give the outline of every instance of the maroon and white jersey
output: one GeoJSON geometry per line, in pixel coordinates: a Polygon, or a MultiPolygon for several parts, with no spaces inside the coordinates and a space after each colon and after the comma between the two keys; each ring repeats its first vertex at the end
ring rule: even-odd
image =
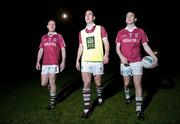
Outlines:
{"type": "Polygon", "coordinates": [[[116,43],[120,43],[120,49],[123,56],[127,58],[129,62],[134,62],[141,61],[140,45],[146,42],[148,42],[148,39],[146,34],[143,29],[139,28],[136,27],[132,32],[130,32],[125,28],[119,31],[116,38],[116,43]]]}
{"type": "Polygon", "coordinates": [[[50,35],[51,34],[47,34],[43,36],[42,37],[41,42],[39,47],[42,48],[43,48],[44,53],[43,56],[43,60],[42,64],[45,65],[58,65],[60,56],[61,54],[61,48],[64,47],[65,47],[65,43],[63,38],[62,35],[58,34],[55,31],[54,33],[50,35]]]}

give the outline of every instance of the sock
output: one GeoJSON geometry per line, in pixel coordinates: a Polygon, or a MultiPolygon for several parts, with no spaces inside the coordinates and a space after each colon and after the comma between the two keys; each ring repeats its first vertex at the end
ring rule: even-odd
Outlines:
{"type": "Polygon", "coordinates": [[[98,102],[101,103],[102,101],[102,93],[103,87],[101,86],[97,86],[96,89],[98,98],[98,102]]]}
{"type": "Polygon", "coordinates": [[[136,111],[142,111],[142,102],[143,98],[141,96],[137,96],[136,99],[136,111]]]}
{"type": "Polygon", "coordinates": [[[130,98],[130,88],[129,87],[125,87],[124,90],[125,94],[125,98],[128,99],[130,98]]]}
{"type": "Polygon", "coordinates": [[[90,88],[83,88],[83,92],[82,90],[83,94],[84,106],[84,112],[87,113],[89,111],[90,107],[90,96],[91,98],[90,88]]]}
{"type": "Polygon", "coordinates": [[[50,105],[51,105],[55,104],[56,94],[57,93],[50,93],[50,105]]]}

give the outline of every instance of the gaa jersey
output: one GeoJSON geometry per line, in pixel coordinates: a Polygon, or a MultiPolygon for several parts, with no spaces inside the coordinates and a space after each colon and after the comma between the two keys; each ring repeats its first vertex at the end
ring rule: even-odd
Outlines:
{"type": "Polygon", "coordinates": [[[148,39],[146,34],[143,29],[139,28],[136,27],[132,32],[130,32],[125,28],[119,31],[116,38],[116,43],[120,43],[120,49],[123,56],[127,58],[129,62],[134,62],[141,61],[141,55],[140,48],[141,44],[146,43],[144,42],[148,42],[148,39]]]}
{"type": "Polygon", "coordinates": [[[42,64],[45,65],[55,65],[53,64],[57,65],[59,63],[59,59],[61,54],[61,48],[65,47],[65,43],[63,38],[62,35],[58,34],[55,31],[54,33],[50,35],[48,34],[47,34],[43,36],[42,37],[41,42],[39,47],[42,48],[43,48],[43,60],[42,64]]]}
{"type": "Polygon", "coordinates": [[[79,43],[82,43],[83,47],[82,61],[97,62],[102,62],[103,60],[104,53],[103,52],[103,42],[102,38],[107,37],[107,34],[104,28],[104,27],[97,25],[96,25],[90,30],[89,30],[86,28],[82,30],[81,31],[79,35],[79,43]]]}

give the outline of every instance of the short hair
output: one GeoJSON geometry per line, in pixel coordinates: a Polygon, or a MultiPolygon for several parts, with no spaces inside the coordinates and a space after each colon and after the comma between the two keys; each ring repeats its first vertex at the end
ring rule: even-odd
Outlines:
{"type": "Polygon", "coordinates": [[[91,11],[93,15],[94,17],[95,15],[95,10],[94,12],[93,8],[86,8],[85,13],[88,11],[91,11]]]}
{"type": "Polygon", "coordinates": [[[128,13],[133,13],[135,18],[136,18],[136,15],[134,11],[129,10],[126,12],[126,16],[128,13]]]}
{"type": "Polygon", "coordinates": [[[47,22],[49,23],[51,21],[55,22],[56,25],[56,21],[53,19],[51,19],[47,22]]]}

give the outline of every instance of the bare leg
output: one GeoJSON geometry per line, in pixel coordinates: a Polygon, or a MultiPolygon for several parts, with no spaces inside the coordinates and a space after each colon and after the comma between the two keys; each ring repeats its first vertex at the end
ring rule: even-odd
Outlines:
{"type": "Polygon", "coordinates": [[[141,82],[142,78],[142,75],[134,75],[133,79],[134,81],[135,88],[136,100],[136,114],[139,119],[144,119],[144,115],[142,111],[142,104],[143,98],[142,94],[143,96],[142,87],[142,80],[141,82]]]}
{"type": "Polygon", "coordinates": [[[103,89],[101,79],[102,81],[102,76],[100,75],[95,75],[94,77],[96,85],[96,89],[98,98],[98,105],[102,105],[103,103],[102,93],[103,89]]]}
{"type": "Polygon", "coordinates": [[[83,86],[83,91],[82,89],[84,104],[84,108],[81,118],[86,118],[90,115],[88,114],[91,106],[90,102],[91,104],[91,96],[90,87],[92,74],[91,73],[83,72],[82,71],[83,86]]]}
{"type": "Polygon", "coordinates": [[[49,78],[50,90],[50,101],[49,105],[51,106],[49,106],[51,109],[55,107],[56,93],[56,89],[57,91],[56,86],[56,81],[55,83],[56,79],[56,74],[49,74],[49,78]]]}
{"type": "Polygon", "coordinates": [[[131,76],[123,76],[124,84],[124,91],[126,100],[125,101],[126,104],[130,104],[131,100],[130,102],[130,90],[129,86],[131,78],[131,76]]]}
{"type": "Polygon", "coordinates": [[[43,87],[47,85],[48,84],[48,80],[49,76],[48,74],[42,74],[41,77],[41,84],[43,87]]]}

